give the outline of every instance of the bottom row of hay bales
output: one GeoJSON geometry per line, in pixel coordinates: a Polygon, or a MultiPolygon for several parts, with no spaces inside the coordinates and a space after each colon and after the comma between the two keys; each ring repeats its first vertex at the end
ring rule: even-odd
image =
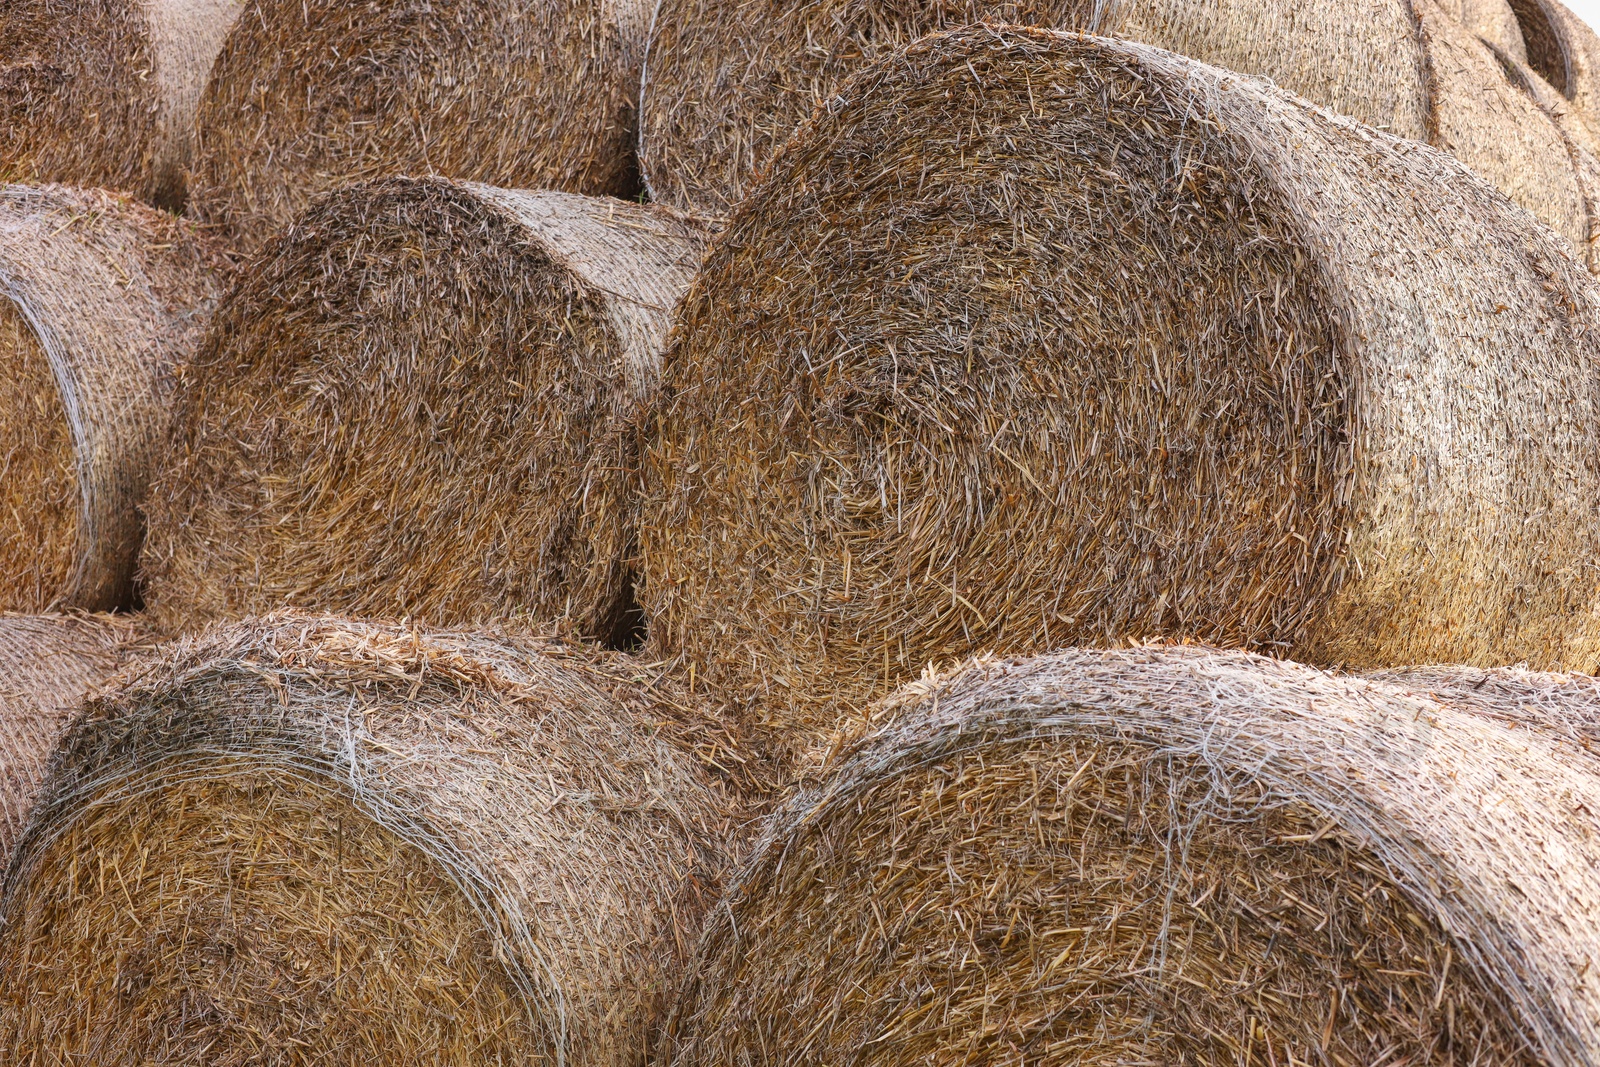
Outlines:
{"type": "Polygon", "coordinates": [[[812,768],[777,810],[737,739],[641,660],[553,641],[281,615],[219,628],[142,657],[92,697],[57,747],[32,818],[13,852],[0,905],[0,1043],[24,1063],[801,1064],[1233,1062],[1243,1064],[1592,1063],[1600,1052],[1600,837],[1596,833],[1600,682],[1576,676],[1441,668],[1346,677],[1252,655],[1173,646],[982,661],[909,685],[875,708],[873,724],[812,768]]]}

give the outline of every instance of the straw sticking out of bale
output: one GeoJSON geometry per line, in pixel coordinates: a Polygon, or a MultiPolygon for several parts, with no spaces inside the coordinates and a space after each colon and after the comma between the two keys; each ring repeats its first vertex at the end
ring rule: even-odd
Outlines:
{"type": "Polygon", "coordinates": [[[251,0],[222,50],[200,109],[193,209],[200,217],[228,228],[240,244],[252,249],[292,221],[315,195],[350,183],[399,175],[438,175],[502,185],[632,197],[638,183],[634,150],[638,81],[649,21],[649,0],[549,0],[532,5],[504,0],[439,0],[430,4],[353,5],[339,0],[251,0]]]}
{"type": "Polygon", "coordinates": [[[1173,648],[1104,653],[1072,651],[1015,663],[983,663],[908,687],[882,706],[879,730],[847,746],[817,782],[780,811],[712,915],[669,1028],[673,1067],[735,1063],[869,1065],[1200,1063],[1586,1064],[1594,1061],[1600,1015],[1599,932],[1591,918],[1600,889],[1600,849],[1589,810],[1599,786],[1594,758],[1557,735],[1515,728],[1426,693],[1241,654],[1173,648]]]}
{"type": "Polygon", "coordinates": [[[392,179],[326,196],[260,258],[224,303],[202,349],[186,372],[167,469],[152,497],[145,562],[148,607],[166,629],[283,606],[449,623],[518,614],[563,621],[587,635],[621,643],[636,622],[628,564],[634,548],[637,454],[628,427],[638,406],[653,395],[671,312],[700,262],[704,230],[694,221],[666,210],[562,193],[518,193],[439,180],[392,179]]]}
{"type": "Polygon", "coordinates": [[[36,611],[65,606],[100,611],[128,605],[133,593],[133,568],[142,530],[138,514],[155,451],[166,433],[172,369],[193,348],[220,287],[216,252],[187,226],[162,213],[105,194],[58,187],[4,186],[0,188],[0,363],[8,372],[0,392],[0,610],[36,611]]]}
{"type": "Polygon", "coordinates": [[[137,635],[127,622],[111,616],[37,616],[0,614],[0,864],[7,858],[29,815],[48,759],[69,718],[89,692],[113,673],[137,635]]]}
{"type": "Polygon", "coordinates": [[[1312,662],[1361,666],[1448,661],[1591,669],[1600,659],[1591,510],[1600,499],[1600,398],[1590,364],[1600,332],[1600,291],[1549,232],[1445,154],[1332,118],[1283,92],[1142,45],[1057,33],[980,27],[932,37],[870,68],[794,138],[722,233],[687,296],[667,355],[641,526],[642,595],[655,654],[679,659],[729,696],[780,747],[805,744],[932,661],[1167,635],[1293,653],[1312,662]]]}
{"type": "Polygon", "coordinates": [[[0,180],[51,181],[122,189],[174,211],[184,203],[184,171],[191,161],[195,115],[203,87],[222,42],[239,11],[239,0],[18,0],[8,6],[0,27],[0,162],[0,180]]]}
{"type": "Polygon", "coordinates": [[[629,660],[546,641],[429,632],[286,615],[231,627],[177,647],[93,702],[66,740],[8,875],[0,956],[0,1040],[44,1057],[171,1063],[253,1062],[289,1046],[306,1062],[559,1064],[628,1067],[643,1060],[647,1027],[716,887],[730,803],[707,766],[726,759],[723,732],[629,660]]]}
{"type": "Polygon", "coordinates": [[[1076,0],[925,2],[662,0],[654,23],[642,98],[640,163],[653,200],[715,216],[730,211],[794,129],[856,70],[929,32],[983,19],[1120,35],[1236,71],[1263,75],[1323,106],[1395,134],[1445,147],[1583,250],[1589,224],[1569,159],[1549,118],[1523,100],[1490,58],[1491,46],[1518,63],[1527,58],[1512,11],[1499,0],[1454,0],[1449,15],[1432,0],[1310,0],[1293,4],[1248,0],[1199,5],[1183,0],[1129,0],[1109,5],[1076,0]]]}

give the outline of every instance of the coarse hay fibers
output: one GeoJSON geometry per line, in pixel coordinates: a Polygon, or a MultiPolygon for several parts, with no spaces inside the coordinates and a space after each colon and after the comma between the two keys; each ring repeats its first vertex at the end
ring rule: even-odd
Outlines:
{"type": "Polygon", "coordinates": [[[643,176],[654,200],[712,216],[729,214],[795,128],[840,88],[848,76],[927,33],[983,20],[1121,35],[1224,68],[1264,76],[1318,104],[1388,132],[1446,148],[1586,253],[1590,211],[1553,120],[1524,95],[1493,60],[1495,50],[1517,62],[1528,58],[1514,14],[1502,0],[1446,0],[1449,12],[1433,0],[1223,0],[1201,3],[1190,0],[1028,0],[1024,2],[900,0],[661,0],[655,17],[641,100],[640,156],[643,176]]]}
{"type": "Polygon", "coordinates": [[[563,622],[592,637],[623,645],[638,621],[631,586],[637,500],[635,409],[653,396],[672,311],[701,260],[705,227],[670,210],[554,192],[524,193],[435,179],[391,179],[328,194],[253,263],[221,308],[182,385],[167,464],[152,495],[144,567],[150,611],[169,632],[279,606],[450,623],[516,615],[563,622]]]}
{"type": "Polygon", "coordinates": [[[226,268],[212,245],[184,222],[111,194],[53,186],[0,185],[0,426],[0,610],[37,611],[67,607],[104,611],[132,603],[133,575],[142,529],[139,513],[152,463],[166,432],[173,367],[190,352],[219,293],[226,268]]]}
{"type": "Polygon", "coordinates": [[[194,121],[201,93],[223,40],[242,7],[238,0],[10,0],[0,21],[0,151],[0,180],[63,183],[121,189],[175,211],[185,200],[185,170],[191,163],[194,121]]]}
{"type": "Polygon", "coordinates": [[[71,716],[89,692],[107,679],[136,646],[140,632],[125,618],[108,615],[25,615],[0,613],[0,863],[8,856],[30,813],[48,758],[71,716]]]}
{"type": "Polygon", "coordinates": [[[1434,662],[1592,670],[1600,661],[1595,603],[1597,467],[1596,286],[1550,232],[1446,154],[1335,118],[1275,88],[1139,44],[1045,31],[978,27],[930,37],[867,70],[793,139],[718,238],[684,303],[665,361],[641,525],[641,591],[653,649],[723,694],[779,748],[809,744],[932,661],[1165,636],[1278,652],[1321,665],[1375,667],[1434,662]]]}
{"type": "Polygon", "coordinates": [[[500,185],[632,197],[638,184],[635,150],[638,83],[652,0],[412,0],[365,6],[338,0],[246,0],[244,13],[222,49],[199,111],[193,211],[229,231],[242,246],[253,249],[293,221],[314,195],[356,182],[398,175],[439,175],[500,185]]]}
{"type": "Polygon", "coordinates": [[[714,769],[728,735],[637,662],[557,642],[282,615],[233,625],[176,645],[93,700],[65,741],[7,875],[0,949],[0,1041],[30,1062],[204,1063],[543,1064],[630,1066],[643,1061],[648,1029],[716,890],[732,804],[714,769]]]}
{"type": "Polygon", "coordinates": [[[880,706],[875,730],[851,742],[773,819],[709,919],[658,1062],[676,1067],[731,1064],[938,1065],[1190,1063],[1325,1064],[1592,1064],[1600,1047],[1600,863],[1595,827],[1600,763],[1563,733],[1492,714],[1516,695],[1475,696],[1465,705],[1443,670],[1441,691],[1338,676],[1247,654],[1176,647],[1104,652],[1071,650],[1030,660],[981,662],[909,685],[880,706]]]}

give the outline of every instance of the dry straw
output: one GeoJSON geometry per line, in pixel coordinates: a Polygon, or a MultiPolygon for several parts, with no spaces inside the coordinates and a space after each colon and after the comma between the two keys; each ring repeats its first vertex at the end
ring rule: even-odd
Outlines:
{"type": "Polygon", "coordinates": [[[1445,154],[1337,119],[1271,87],[1141,45],[1059,33],[978,27],[929,38],[867,70],[790,143],[720,236],[686,299],[667,355],[641,526],[642,592],[654,648],[722,689],[780,744],[825,730],[934,661],[1166,635],[1291,653],[1316,664],[1508,663],[1589,671],[1600,663],[1593,510],[1600,501],[1600,387],[1594,374],[1600,291],[1547,230],[1445,154]]]}
{"type": "Polygon", "coordinates": [[[621,644],[636,623],[629,563],[635,544],[637,450],[627,426],[655,389],[671,312],[701,261],[704,227],[674,212],[574,194],[513,192],[435,179],[391,179],[327,195],[258,258],[219,309],[206,341],[185,374],[166,469],[150,494],[146,602],[165,630],[282,606],[448,623],[519,614],[566,622],[585,634],[621,644]]]}
{"type": "Polygon", "coordinates": [[[642,98],[640,155],[644,177],[654,200],[714,216],[729,213],[795,127],[861,67],[929,32],[983,19],[1121,35],[1232,70],[1267,76],[1286,88],[1375,127],[1449,150],[1584,251],[1588,248],[1589,208],[1556,124],[1494,61],[1496,50],[1516,63],[1528,59],[1514,12],[1500,0],[1452,0],[1449,13],[1432,0],[1306,0],[1288,5],[1271,0],[1239,0],[1221,5],[1175,0],[1061,0],[862,3],[857,0],[661,0],[653,27],[642,98]]]}
{"type": "MultiPolygon", "coordinates": [[[[1267,658],[1190,647],[1111,652],[1069,651],[1018,663],[984,662],[909,686],[880,707],[881,726],[845,747],[817,781],[780,810],[710,918],[658,1062],[687,1067],[748,1063],[866,1065],[1221,1063],[1269,1065],[1454,1064],[1592,1065],[1600,1056],[1600,764],[1561,729],[1545,731],[1528,711],[1552,699],[1503,674],[1485,694],[1482,672],[1438,670],[1405,686],[1335,676],[1267,658]]],[[[1592,683],[1566,700],[1597,715],[1592,683]]]]}
{"type": "Polygon", "coordinates": [[[65,616],[0,614],[0,864],[7,858],[29,815],[50,753],[64,731],[69,718],[90,691],[109,677],[132,648],[138,633],[126,620],[111,616],[65,616]]]}
{"type": "Polygon", "coordinates": [[[132,669],[90,705],[65,741],[7,876],[0,954],[0,1042],[44,1062],[236,1063],[507,1064],[632,1067],[644,1058],[648,1027],[716,891],[731,805],[714,767],[729,758],[728,736],[636,662],[555,642],[415,630],[321,618],[282,616],[222,628],[132,669]]]}
{"type": "Polygon", "coordinates": [[[98,191],[0,185],[0,368],[0,558],[0,610],[36,611],[65,606],[101,611],[129,604],[141,527],[138,510],[148,482],[149,467],[166,433],[173,366],[192,350],[219,292],[221,264],[211,246],[171,216],[98,191]]]}
{"type": "Polygon", "coordinates": [[[352,4],[344,0],[250,0],[223,49],[199,111],[193,211],[230,229],[238,242],[252,249],[290,223],[316,194],[354,182],[407,174],[434,174],[512,187],[549,188],[596,195],[633,196],[638,183],[635,153],[638,77],[648,30],[649,0],[441,0],[430,3],[352,4]]]}
{"type": "Polygon", "coordinates": [[[0,180],[51,181],[121,189],[175,211],[185,200],[184,172],[191,162],[194,120],[200,97],[215,58],[240,9],[239,0],[11,0],[0,19],[0,147],[0,180]]]}

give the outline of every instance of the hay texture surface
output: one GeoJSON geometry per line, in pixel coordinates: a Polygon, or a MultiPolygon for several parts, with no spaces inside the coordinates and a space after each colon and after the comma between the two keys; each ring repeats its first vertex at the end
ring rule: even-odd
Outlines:
{"type": "Polygon", "coordinates": [[[153,462],[165,438],[174,365],[192,352],[219,292],[223,267],[213,247],[171,216],[98,191],[0,185],[0,610],[36,611],[66,607],[103,611],[129,604],[142,528],[139,513],[153,462]]]}
{"type": "MultiPolygon", "coordinates": [[[[1195,1064],[1592,1064],[1600,1047],[1600,886],[1595,809],[1600,793],[1594,757],[1558,732],[1519,728],[1456,702],[1456,693],[1346,678],[1245,654],[1168,647],[1117,652],[1070,651],[1021,662],[986,662],[908,686],[881,706],[878,729],[845,747],[817,781],[778,813],[708,922],[660,1063],[690,1065],[1195,1064]]],[[[1497,692],[1477,704],[1515,702],[1497,692]]]]}
{"type": "Polygon", "coordinates": [[[977,28],[929,38],[867,71],[791,143],[719,238],[686,301],[666,361],[641,534],[642,586],[654,645],[731,694],[774,738],[827,729],[933,661],[1165,635],[1274,650],[1322,664],[1507,663],[1589,670],[1597,661],[1594,505],[1597,499],[1596,286],[1547,231],[1446,154],[1332,118],[1277,90],[1141,45],[1041,31],[977,28]]]}
{"type": "Polygon", "coordinates": [[[28,818],[49,756],[64,731],[69,718],[90,691],[107,679],[136,644],[137,632],[127,621],[111,616],[81,616],[0,614],[0,863],[9,855],[28,818]]]}
{"type": "Polygon", "coordinates": [[[185,198],[185,169],[191,164],[194,122],[201,93],[221,44],[241,8],[238,0],[11,0],[0,20],[0,180],[60,182],[125,190],[166,208],[179,209],[185,198]]]}
{"type": "Polygon", "coordinates": [[[359,5],[337,0],[250,0],[223,48],[199,112],[193,212],[228,229],[242,246],[254,248],[294,220],[315,195],[347,184],[397,175],[439,175],[500,185],[632,197],[638,183],[635,151],[638,80],[649,22],[649,0],[450,0],[359,5]]]}
{"type": "Polygon", "coordinates": [[[448,623],[515,614],[568,622],[587,635],[610,639],[634,624],[630,570],[637,502],[637,450],[626,428],[655,389],[671,313],[701,260],[704,231],[696,222],[668,211],[575,194],[513,192],[440,180],[391,179],[326,196],[257,261],[224,303],[200,352],[185,373],[168,464],[152,497],[145,565],[149,608],[168,630],[282,606],[448,623]]]}
{"type": "Polygon", "coordinates": [[[715,891],[729,802],[712,777],[726,736],[632,662],[559,644],[281,616],[181,643],[95,701],[64,743],[36,815],[9,869],[0,950],[0,1039],[27,1063],[302,1063],[636,1065],[644,1056],[647,1029],[715,891]]]}
{"type": "Polygon", "coordinates": [[[1265,0],[1228,0],[1200,5],[1189,0],[1124,0],[1111,4],[1069,0],[861,3],[854,0],[662,0],[653,26],[642,99],[640,164],[653,200],[712,215],[727,215],[796,127],[861,68],[930,32],[983,20],[1121,35],[1228,69],[1266,76],[1295,93],[1372,126],[1447,149],[1567,238],[1581,255],[1587,255],[1590,211],[1557,125],[1496,63],[1496,53],[1520,64],[1529,59],[1513,11],[1498,0],[1450,0],[1448,12],[1433,0],[1317,0],[1288,4],[1265,0]]]}

